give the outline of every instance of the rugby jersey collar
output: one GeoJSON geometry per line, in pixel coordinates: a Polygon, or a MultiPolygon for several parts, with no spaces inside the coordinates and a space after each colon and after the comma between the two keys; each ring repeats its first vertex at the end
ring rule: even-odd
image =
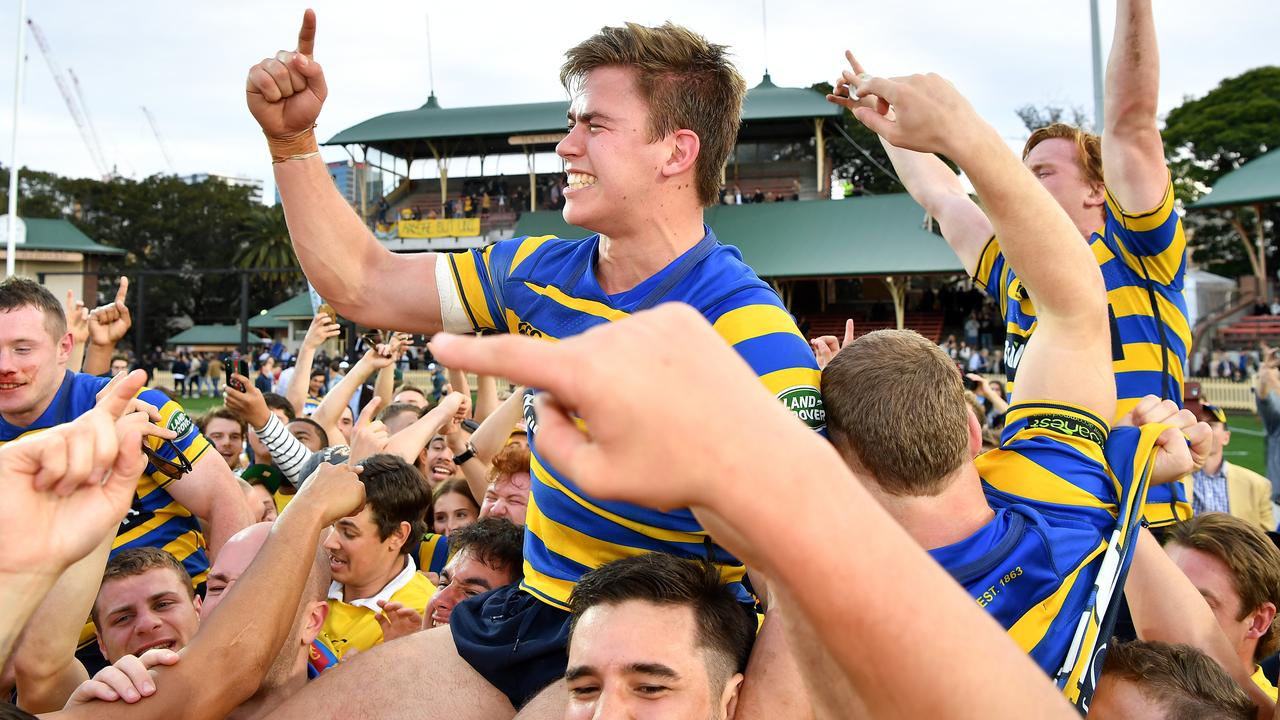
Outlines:
{"type": "Polygon", "coordinates": [[[704,223],[704,236],[699,242],[656,273],[629,290],[613,295],[606,294],[596,278],[596,268],[600,237],[598,233],[591,238],[591,251],[586,255],[585,263],[577,268],[562,288],[580,297],[595,297],[607,300],[610,306],[632,312],[648,309],[662,301],[689,273],[701,261],[719,244],[713,231],[704,223]],[[584,293],[574,292],[579,285],[583,287],[584,293]]]}
{"type": "Polygon", "coordinates": [[[411,555],[406,555],[406,564],[404,569],[394,578],[375,596],[347,601],[343,599],[343,585],[336,581],[331,582],[327,599],[342,602],[348,605],[365,608],[376,613],[381,612],[378,601],[390,602],[393,595],[411,582],[418,568],[411,555]]]}
{"type": "Polygon", "coordinates": [[[1025,514],[1030,509],[1017,505],[994,510],[995,517],[971,536],[953,544],[929,550],[929,554],[960,584],[965,585],[989,573],[996,565],[1005,560],[1025,535],[1029,521],[1025,514]]]}

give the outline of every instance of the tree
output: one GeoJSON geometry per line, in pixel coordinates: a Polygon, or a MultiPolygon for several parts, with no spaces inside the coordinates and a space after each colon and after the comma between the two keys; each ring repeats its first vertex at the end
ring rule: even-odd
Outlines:
{"type": "MultiPolygon", "coordinates": [[[[201,268],[236,268],[232,261],[248,257],[252,248],[272,247],[273,267],[284,268],[294,264],[279,255],[283,220],[278,209],[264,208],[250,197],[248,188],[229,185],[214,179],[192,184],[174,176],[155,175],[141,180],[117,178],[110,181],[61,177],[54,174],[23,169],[20,175],[19,215],[68,219],[96,242],[126,250],[125,257],[109,259],[101,268],[103,285],[98,298],[86,302],[103,302],[115,289],[116,276],[139,269],[175,271],[173,275],[152,275],[134,285],[144,296],[145,311],[140,324],[149,345],[158,345],[184,325],[192,323],[236,323],[239,317],[240,284],[237,275],[204,273],[201,268]]],[[[289,278],[283,273],[266,280],[250,279],[250,314],[280,302],[303,283],[300,272],[289,278]]],[[[7,171],[0,171],[0,183],[7,189],[7,171]]],[[[129,301],[137,311],[139,300],[135,292],[129,301]]]]}
{"type": "MultiPolygon", "coordinates": [[[[1270,149],[1280,146],[1280,67],[1269,66],[1254,69],[1224,80],[1202,98],[1189,98],[1168,113],[1162,135],[1177,197],[1186,205],[1199,199],[1219,178],[1270,149]]],[[[1273,204],[1263,210],[1261,219],[1252,209],[1190,212],[1183,221],[1191,235],[1195,259],[1212,271],[1231,276],[1258,274],[1250,255],[1250,239],[1257,231],[1257,222],[1262,221],[1264,229],[1273,229],[1280,220],[1280,208],[1273,204]]],[[[1264,249],[1267,267],[1278,268],[1274,238],[1269,238],[1264,249]]]]}
{"type": "Polygon", "coordinates": [[[1082,107],[1076,106],[1068,108],[1052,105],[1037,106],[1032,104],[1026,104],[1015,111],[1029,132],[1057,123],[1065,122],[1093,132],[1092,121],[1082,107]],[[1070,122],[1064,119],[1070,112],[1070,122]]]}
{"type": "MultiPolygon", "coordinates": [[[[906,190],[892,172],[892,165],[876,134],[865,127],[849,111],[843,111],[839,119],[827,119],[826,152],[832,164],[833,170],[838,177],[851,181],[855,188],[871,194],[900,193],[906,190]],[[842,128],[848,139],[839,132],[842,128]]],[[[826,81],[813,84],[810,88],[825,95],[832,91],[832,85],[826,81]]]]}
{"type": "Polygon", "coordinates": [[[254,208],[235,234],[241,248],[235,258],[236,265],[242,268],[272,268],[280,271],[259,275],[260,281],[278,289],[287,289],[298,284],[298,273],[292,269],[297,268],[299,263],[292,246],[282,206],[254,208]]]}

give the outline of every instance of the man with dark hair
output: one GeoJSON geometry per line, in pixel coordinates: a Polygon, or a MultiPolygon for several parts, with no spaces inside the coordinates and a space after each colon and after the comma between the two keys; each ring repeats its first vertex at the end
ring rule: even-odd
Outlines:
{"type": "Polygon", "coordinates": [[[183,565],[166,551],[152,547],[139,547],[118,552],[107,564],[91,615],[99,649],[107,660],[113,663],[125,655],[137,656],[153,648],[182,650],[199,627],[201,600],[194,592],[191,579],[183,565]]]}
{"type": "Polygon", "coordinates": [[[317,452],[330,445],[330,440],[324,428],[318,423],[308,417],[296,417],[287,424],[288,431],[307,448],[313,452],[317,452]]]}
{"type": "Polygon", "coordinates": [[[275,366],[275,359],[269,356],[260,361],[257,369],[258,373],[254,380],[254,385],[258,388],[260,392],[267,393],[273,391],[274,383],[274,378],[273,374],[275,366]]]}
{"type": "Polygon", "coordinates": [[[756,614],[725,587],[715,566],[652,552],[611,562],[582,576],[571,595],[569,661],[565,677],[569,700],[565,720],[585,720],[598,717],[602,709],[626,717],[659,717],[672,720],[732,720],[757,627],[756,614]]]}
{"type": "Polygon", "coordinates": [[[448,624],[452,609],[462,601],[518,581],[522,574],[524,531],[504,518],[483,518],[455,531],[448,538],[448,562],[440,573],[436,594],[426,608],[424,628],[448,624]]]}
{"type": "Polygon", "coordinates": [[[110,376],[113,377],[121,373],[127,372],[129,369],[129,362],[126,356],[120,355],[116,355],[111,358],[110,365],[110,376]]]}
{"type": "MultiPolygon", "coordinates": [[[[1034,131],[1022,151],[1022,161],[1069,217],[1075,231],[1072,242],[1087,244],[1104,276],[1103,301],[1108,303],[1110,349],[1118,398],[1114,415],[1100,418],[1109,423],[1126,416],[1146,394],[1181,404],[1192,336],[1184,295],[1186,243],[1158,125],[1159,55],[1151,0],[1121,0],[1116,3],[1116,22],[1105,82],[1105,117],[1100,136],[1061,122],[1034,131]]],[[[997,304],[1007,324],[1004,359],[1011,393],[1014,389],[1026,343],[1039,329],[1040,303],[1026,291],[1021,270],[1010,263],[998,221],[971,199],[956,174],[929,150],[919,153],[882,137],[882,144],[909,193],[938,223],[943,235],[979,287],[997,304]]],[[[1191,509],[1180,482],[1151,488],[1143,515],[1155,527],[1191,517],[1191,509]]],[[[836,93],[855,97],[828,97],[848,108],[863,104],[855,113],[874,113],[879,98],[861,91],[862,66],[848,54],[852,68],[837,82],[836,93]]]]}
{"type": "MultiPolygon", "coordinates": [[[[569,96],[568,131],[556,150],[567,166],[564,219],[594,233],[576,241],[545,236],[513,238],[480,250],[452,253],[394,254],[378,243],[340,195],[319,183],[329,177],[315,150],[314,124],[328,91],[323,72],[314,60],[315,16],[306,12],[296,53],[284,53],[251,67],[246,83],[248,108],[266,134],[296,253],[310,281],[341,315],[364,325],[421,333],[494,331],[561,340],[665,302],[682,302],[696,308],[755,370],[763,385],[815,431],[824,426],[816,363],[779,296],[705,226],[705,207],[715,204],[720,178],[737,137],[746,85],[723,47],[671,22],[652,28],[631,23],[603,29],[568,51],[560,75],[569,96]]],[[[455,718],[509,718],[539,693],[559,704],[564,691],[554,684],[565,669],[569,594],[582,573],[618,557],[656,551],[691,558],[711,557],[722,570],[721,578],[745,598],[743,563],[712,542],[687,508],[671,507],[660,513],[624,503],[602,504],[575,490],[556,468],[538,455],[535,421],[529,425],[532,472],[523,582],[454,608],[484,622],[484,632],[472,635],[435,629],[363,655],[364,673],[340,669],[281,709],[284,716],[313,716],[355,691],[371,694],[386,717],[419,710],[413,696],[396,687],[414,684],[438,700],[432,712],[455,718]],[[415,671],[426,663],[434,671],[423,678],[415,671]]]]}
{"type": "Polygon", "coordinates": [[[1188,578],[1208,603],[1246,674],[1274,700],[1278,691],[1264,675],[1258,663],[1280,649],[1280,626],[1274,622],[1280,602],[1280,552],[1270,538],[1255,526],[1239,518],[1220,512],[1194,516],[1190,520],[1173,525],[1167,533],[1165,549],[1173,562],[1188,578]]]}
{"type": "MultiPolygon", "coordinates": [[[[384,634],[379,617],[383,605],[393,602],[412,611],[417,627],[421,626],[422,613],[436,589],[419,572],[410,554],[410,539],[422,537],[425,524],[424,516],[430,504],[430,494],[425,481],[413,466],[390,454],[380,454],[364,459],[361,479],[365,486],[366,503],[359,513],[339,520],[322,544],[329,554],[329,565],[333,580],[328,593],[330,611],[324,625],[324,637],[340,659],[350,649],[364,651],[384,641],[384,634]]],[[[403,625],[409,618],[397,613],[391,620],[403,625]]]]}
{"type": "Polygon", "coordinates": [[[1215,662],[1199,650],[1187,645],[1135,641],[1115,644],[1109,648],[1089,717],[1099,720],[1137,720],[1213,718],[1223,720],[1251,720],[1257,717],[1257,709],[1245,694],[1215,662]]]}

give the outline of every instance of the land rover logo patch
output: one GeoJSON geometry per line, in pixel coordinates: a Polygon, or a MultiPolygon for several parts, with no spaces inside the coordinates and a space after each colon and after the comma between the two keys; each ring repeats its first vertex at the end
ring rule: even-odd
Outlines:
{"type": "Polygon", "coordinates": [[[791,411],[810,428],[816,431],[824,430],[826,425],[825,411],[819,390],[812,386],[794,386],[779,393],[778,397],[787,409],[791,411]]]}
{"type": "Polygon", "coordinates": [[[193,424],[187,415],[181,411],[175,411],[171,416],[167,424],[167,428],[175,433],[175,440],[179,440],[185,438],[193,429],[193,424]]]}

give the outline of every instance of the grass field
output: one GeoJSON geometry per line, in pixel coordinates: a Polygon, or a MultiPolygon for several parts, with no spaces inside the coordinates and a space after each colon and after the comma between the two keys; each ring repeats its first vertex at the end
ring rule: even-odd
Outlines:
{"type": "Polygon", "coordinates": [[[1226,460],[1253,470],[1265,476],[1265,458],[1264,435],[1260,418],[1253,413],[1240,412],[1229,414],[1228,425],[1232,432],[1230,443],[1225,451],[1226,460]]]}

